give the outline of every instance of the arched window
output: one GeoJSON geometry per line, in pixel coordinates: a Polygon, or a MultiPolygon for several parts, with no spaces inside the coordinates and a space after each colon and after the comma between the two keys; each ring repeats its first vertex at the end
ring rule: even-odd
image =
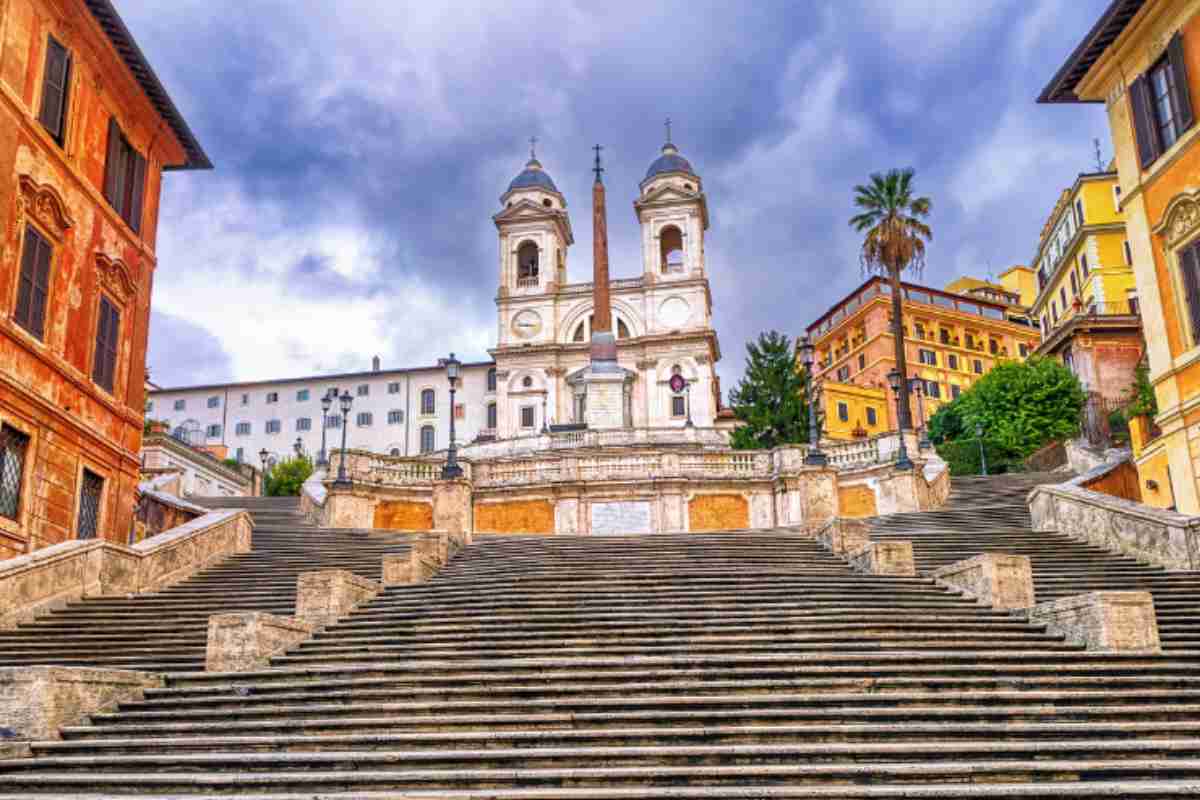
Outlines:
{"type": "MultiPolygon", "coordinates": [[[[587,319],[579,322],[573,332],[571,339],[572,342],[582,342],[590,340],[591,332],[591,327],[594,320],[594,315],[589,315],[587,319]]],[[[620,339],[630,338],[631,334],[630,330],[626,322],[614,313],[613,317],[616,329],[616,333],[615,338],[620,339]]]]}
{"type": "Polygon", "coordinates": [[[537,286],[539,270],[538,263],[538,247],[534,242],[526,241],[519,246],[517,254],[518,266],[518,286],[537,286]]]}
{"type": "Polygon", "coordinates": [[[672,225],[664,227],[660,233],[661,271],[665,273],[670,272],[682,272],[684,268],[684,257],[682,233],[678,228],[672,225]]]}
{"type": "Polygon", "coordinates": [[[497,385],[497,371],[495,367],[487,369],[487,378],[486,390],[489,392],[495,392],[497,385]]]}
{"type": "Polygon", "coordinates": [[[435,428],[431,425],[424,425],[420,431],[420,453],[432,453],[435,449],[435,428]]]}
{"type": "Polygon", "coordinates": [[[497,426],[497,404],[493,402],[487,405],[487,420],[486,427],[491,430],[494,430],[497,426]]]}
{"type": "Polygon", "coordinates": [[[433,389],[426,389],[421,391],[421,413],[424,415],[430,415],[434,414],[436,409],[435,402],[435,393],[433,389]]]}

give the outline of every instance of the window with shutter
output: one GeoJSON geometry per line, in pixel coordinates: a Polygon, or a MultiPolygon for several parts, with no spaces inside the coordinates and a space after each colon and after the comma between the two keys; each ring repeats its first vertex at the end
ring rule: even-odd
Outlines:
{"type": "Polygon", "coordinates": [[[43,126],[60,145],[64,144],[65,136],[71,66],[71,57],[69,51],[53,37],[48,36],[41,105],[38,117],[39,121],[43,126]]]}
{"type": "Polygon", "coordinates": [[[1181,36],[1177,32],[1169,42],[1166,54],[1145,73],[1130,84],[1129,95],[1140,164],[1144,169],[1177,141],[1180,136],[1194,124],[1194,117],[1181,36]]]}
{"type": "Polygon", "coordinates": [[[114,389],[120,313],[107,297],[101,296],[99,307],[93,368],[93,379],[95,383],[111,393],[114,389]]]}
{"type": "Polygon", "coordinates": [[[44,338],[46,307],[49,294],[49,278],[52,249],[48,241],[33,227],[26,226],[18,286],[17,301],[13,320],[39,339],[44,338]]]}
{"type": "Polygon", "coordinates": [[[1180,263],[1181,275],[1185,293],[1185,298],[1188,308],[1193,343],[1200,343],[1200,243],[1191,245],[1180,253],[1180,263]]]}
{"type": "Polygon", "coordinates": [[[115,118],[110,118],[109,124],[107,157],[105,173],[104,194],[107,201],[136,233],[140,231],[140,225],[143,207],[146,166],[145,159],[128,142],[115,118]]]}

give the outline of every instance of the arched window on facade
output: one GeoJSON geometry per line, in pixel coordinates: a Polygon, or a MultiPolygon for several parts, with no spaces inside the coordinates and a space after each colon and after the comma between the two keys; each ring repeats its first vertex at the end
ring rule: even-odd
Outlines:
{"type": "Polygon", "coordinates": [[[435,428],[431,425],[424,425],[420,430],[420,449],[421,453],[432,453],[435,449],[435,428]]]}
{"type": "MultiPolygon", "coordinates": [[[[571,342],[582,342],[590,340],[591,332],[591,326],[594,320],[594,315],[589,315],[587,319],[579,322],[573,332],[571,342]]],[[[614,314],[614,318],[616,330],[615,338],[620,339],[631,338],[630,330],[626,322],[621,318],[614,314]]]]}
{"type": "Polygon", "coordinates": [[[684,255],[682,234],[679,228],[672,225],[663,228],[660,233],[661,271],[665,273],[672,272],[682,272],[684,268],[684,255]]]}
{"type": "Polygon", "coordinates": [[[538,262],[538,247],[534,242],[526,241],[519,246],[517,254],[518,266],[518,278],[517,283],[518,287],[536,286],[538,282],[539,269],[538,262]]]}
{"type": "Polygon", "coordinates": [[[435,402],[435,393],[433,389],[426,389],[421,392],[421,413],[424,415],[430,415],[434,414],[436,409],[435,402]]]}
{"type": "Polygon", "coordinates": [[[488,369],[486,379],[487,380],[486,389],[489,392],[495,392],[497,385],[497,371],[494,367],[488,369]]]}

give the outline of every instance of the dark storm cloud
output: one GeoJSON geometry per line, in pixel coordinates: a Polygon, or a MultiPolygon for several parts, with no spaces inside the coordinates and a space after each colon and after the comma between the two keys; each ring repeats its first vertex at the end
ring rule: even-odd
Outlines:
{"type": "MultiPolygon", "coordinates": [[[[860,281],[855,238],[847,227],[853,186],[873,171],[911,164],[935,208],[927,281],[938,285],[964,272],[982,274],[1028,260],[1058,190],[1091,168],[1091,137],[1108,141],[1103,115],[1095,109],[1038,107],[1032,98],[1102,9],[1105,0],[752,3],[523,3],[454,7],[314,2],[215,4],[184,0],[167,13],[153,0],[123,0],[119,8],[218,167],[215,173],[172,174],[166,182],[155,301],[219,338],[211,374],[231,369],[238,378],[268,377],[383,355],[386,363],[428,363],[449,349],[478,358],[493,334],[497,260],[493,215],[500,195],[527,157],[525,138],[539,136],[538,155],[566,197],[577,237],[568,262],[573,281],[590,276],[590,146],[604,143],[614,275],[627,277],[640,271],[637,223],[630,203],[663,138],[662,117],[673,117],[676,141],[704,178],[713,223],[707,250],[716,319],[725,357],[719,367],[727,390],[741,372],[744,342],[768,327],[794,334],[860,281]],[[261,294],[262,303],[301,303],[306,319],[289,331],[287,313],[232,312],[216,298],[202,304],[182,295],[197,270],[261,294]],[[306,330],[336,331],[348,314],[375,325],[347,338],[296,339],[306,330]],[[254,318],[257,353],[242,352],[239,326],[254,318]]],[[[184,344],[183,330],[159,324],[151,350],[159,357],[184,344]]]]}

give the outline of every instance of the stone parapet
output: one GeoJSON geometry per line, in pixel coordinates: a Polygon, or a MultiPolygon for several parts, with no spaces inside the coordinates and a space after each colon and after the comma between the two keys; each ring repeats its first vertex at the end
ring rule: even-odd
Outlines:
{"type": "Polygon", "coordinates": [[[433,523],[434,529],[457,535],[469,535],[474,531],[472,485],[470,481],[463,479],[435,481],[432,488],[433,523]]]}
{"type": "Polygon", "coordinates": [[[941,585],[958,590],[981,603],[999,610],[1025,609],[1034,605],[1034,590],[1030,559],[1026,556],[997,553],[985,553],[935,570],[931,577],[941,585]]]}
{"type": "Polygon", "coordinates": [[[318,626],[291,618],[263,612],[244,612],[209,616],[208,624],[206,658],[206,670],[213,672],[238,672],[265,668],[272,656],[282,653],[307,639],[317,630],[318,626]]]}
{"type": "Polygon", "coordinates": [[[12,629],[18,624],[84,597],[116,596],[155,591],[178,582],[231,555],[250,551],[252,526],[250,515],[244,510],[228,509],[215,511],[132,546],[126,546],[102,540],[64,542],[27,555],[0,562],[0,630],[12,629]]]}
{"type": "Polygon", "coordinates": [[[805,533],[817,541],[819,545],[831,553],[842,556],[859,553],[870,544],[869,529],[866,523],[856,519],[835,518],[819,525],[806,526],[805,533]]]}
{"type": "Polygon", "coordinates": [[[885,542],[871,542],[858,552],[849,554],[849,562],[852,569],[863,574],[908,577],[915,576],[916,572],[911,541],[887,541],[885,542]]]}
{"type": "Polygon", "coordinates": [[[1028,495],[1033,529],[1039,531],[1056,531],[1081,541],[1169,569],[1200,570],[1200,517],[1188,516],[1088,490],[1077,485],[1090,479],[1090,472],[1068,483],[1038,486],[1028,495]]]}
{"type": "Polygon", "coordinates": [[[0,667],[0,724],[6,731],[5,751],[10,755],[27,754],[28,742],[57,739],[61,728],[79,723],[90,714],[108,709],[120,702],[141,698],[144,689],[163,687],[163,678],[159,675],[136,671],[87,667],[40,666],[0,667]]]}
{"type": "Polygon", "coordinates": [[[384,554],[382,568],[383,586],[389,586],[424,582],[435,574],[463,547],[470,542],[469,535],[439,531],[413,538],[411,550],[406,554],[384,554]]]}
{"type": "Polygon", "coordinates": [[[318,628],[326,627],[361,605],[370,601],[382,591],[381,584],[344,569],[329,569],[301,573],[297,579],[295,615],[297,621],[318,628]]]}
{"type": "Polygon", "coordinates": [[[1035,605],[1026,613],[1031,624],[1045,624],[1049,633],[1064,636],[1069,643],[1085,645],[1088,650],[1107,652],[1133,652],[1156,653],[1161,649],[1153,598],[1149,592],[1129,591],[1102,591],[1076,595],[1035,605]]]}

